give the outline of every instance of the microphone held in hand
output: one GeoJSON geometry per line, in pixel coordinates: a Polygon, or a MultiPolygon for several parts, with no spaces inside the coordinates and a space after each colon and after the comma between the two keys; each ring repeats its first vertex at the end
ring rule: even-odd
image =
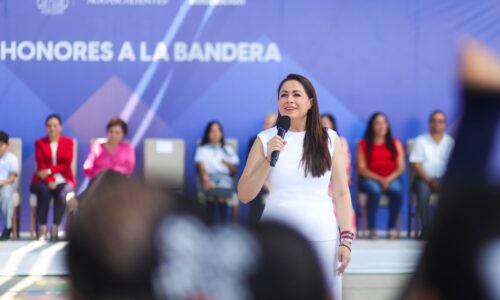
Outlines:
{"type": "MultiPolygon", "coordinates": [[[[290,117],[286,116],[280,116],[277,122],[276,126],[278,131],[278,135],[283,138],[290,127],[290,117]]],[[[270,165],[273,167],[275,166],[277,161],[279,157],[280,151],[277,150],[272,152],[270,165]]]]}

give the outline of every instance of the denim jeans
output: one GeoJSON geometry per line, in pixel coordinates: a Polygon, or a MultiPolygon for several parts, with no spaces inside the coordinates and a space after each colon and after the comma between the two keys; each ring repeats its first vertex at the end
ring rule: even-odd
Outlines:
{"type": "Polygon", "coordinates": [[[423,230],[428,230],[429,226],[431,222],[431,215],[430,200],[431,194],[440,191],[433,188],[426,182],[419,177],[417,177],[413,185],[413,191],[415,192],[417,199],[417,206],[419,215],[422,221],[422,226],[423,230]]]}
{"type": "Polygon", "coordinates": [[[5,220],[5,228],[12,228],[12,224],[13,208],[14,210],[13,204],[13,200],[14,188],[12,184],[10,184],[2,187],[0,187],[0,204],[2,215],[4,216],[5,220]]]}
{"type": "Polygon", "coordinates": [[[367,209],[368,227],[370,230],[374,230],[376,226],[376,213],[379,206],[380,198],[384,192],[389,197],[389,212],[388,229],[395,229],[396,221],[402,205],[402,183],[400,178],[397,178],[390,183],[387,190],[383,191],[380,183],[371,179],[361,179],[360,188],[362,192],[367,194],[367,209]]]}

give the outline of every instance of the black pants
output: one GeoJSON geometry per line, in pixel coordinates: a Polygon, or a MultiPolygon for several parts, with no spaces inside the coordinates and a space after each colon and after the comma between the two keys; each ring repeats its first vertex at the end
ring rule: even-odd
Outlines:
{"type": "Polygon", "coordinates": [[[54,218],[53,225],[59,225],[64,215],[66,207],[66,195],[73,190],[72,186],[66,183],[58,184],[55,190],[50,190],[47,184],[42,182],[40,183],[32,184],[30,188],[31,193],[36,194],[37,198],[37,217],[39,225],[46,225],[47,223],[49,208],[52,195],[54,199],[54,218]]]}
{"type": "Polygon", "coordinates": [[[249,224],[255,225],[258,224],[261,218],[263,213],[264,207],[263,199],[266,194],[266,193],[263,188],[261,190],[257,196],[250,202],[250,209],[249,218],[248,220],[249,224]]]}
{"type": "Polygon", "coordinates": [[[216,199],[215,200],[211,199],[209,200],[207,199],[206,205],[208,217],[208,220],[210,224],[215,224],[216,222],[216,209],[218,208],[219,212],[220,222],[223,224],[227,223],[228,216],[227,209],[227,204],[226,200],[225,200],[221,202],[216,199]]]}

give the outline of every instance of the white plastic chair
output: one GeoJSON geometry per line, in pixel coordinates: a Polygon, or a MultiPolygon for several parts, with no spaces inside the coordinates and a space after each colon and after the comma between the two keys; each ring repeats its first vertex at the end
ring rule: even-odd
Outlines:
{"type": "Polygon", "coordinates": [[[9,140],[9,150],[17,157],[19,165],[18,168],[18,172],[16,182],[17,186],[17,190],[13,193],[13,204],[14,210],[12,220],[12,239],[15,240],[19,237],[19,228],[20,220],[19,222],[20,212],[21,177],[22,171],[22,140],[19,138],[14,138],[10,137],[9,140]]]}
{"type": "Polygon", "coordinates": [[[163,139],[149,138],[144,140],[144,175],[146,180],[151,182],[160,183],[172,189],[182,191],[184,190],[185,160],[185,141],[181,139],[163,139]]]}

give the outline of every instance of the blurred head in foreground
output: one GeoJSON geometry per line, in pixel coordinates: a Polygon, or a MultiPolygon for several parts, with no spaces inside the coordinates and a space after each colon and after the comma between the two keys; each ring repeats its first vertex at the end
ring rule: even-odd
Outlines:
{"type": "Polygon", "coordinates": [[[174,194],[167,194],[159,189],[148,188],[142,184],[113,171],[105,171],[96,178],[96,182],[91,186],[86,194],[75,220],[70,229],[67,259],[70,275],[73,299],[154,299],[151,286],[151,270],[156,264],[156,251],[154,247],[154,232],[160,221],[171,212],[183,211],[196,212],[189,204],[191,203],[174,194]]]}

